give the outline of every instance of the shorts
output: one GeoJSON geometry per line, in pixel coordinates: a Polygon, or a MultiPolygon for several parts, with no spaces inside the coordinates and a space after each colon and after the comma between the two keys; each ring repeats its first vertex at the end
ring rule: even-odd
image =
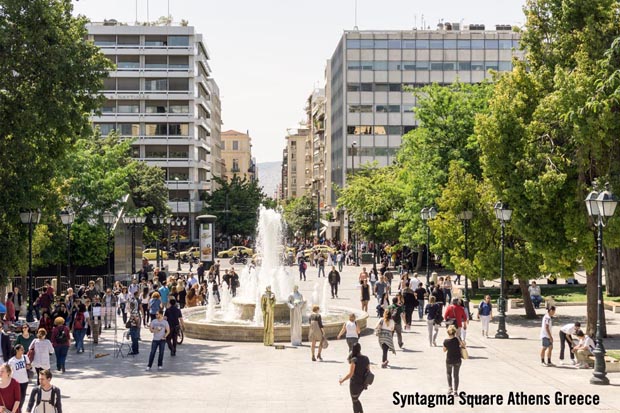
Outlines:
{"type": "Polygon", "coordinates": [[[552,347],[552,344],[549,338],[545,337],[543,338],[542,339],[542,346],[543,348],[547,348],[552,347]]]}

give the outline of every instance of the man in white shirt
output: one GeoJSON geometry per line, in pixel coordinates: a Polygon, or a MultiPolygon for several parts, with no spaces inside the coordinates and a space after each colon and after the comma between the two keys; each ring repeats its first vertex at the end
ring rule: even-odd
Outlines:
{"type": "Polygon", "coordinates": [[[559,333],[560,339],[560,354],[559,359],[562,360],[564,359],[564,355],[565,345],[568,344],[569,351],[570,357],[574,364],[576,364],[574,357],[573,348],[574,346],[573,337],[580,329],[581,325],[578,321],[574,323],[569,323],[562,326],[559,333]]]}
{"type": "Polygon", "coordinates": [[[571,351],[576,354],[577,360],[578,362],[576,366],[578,368],[590,368],[588,361],[589,356],[591,356],[595,348],[595,342],[589,336],[585,335],[583,331],[580,330],[575,333],[579,340],[578,344],[571,351]]]}
{"type": "Polygon", "coordinates": [[[555,314],[555,306],[548,307],[547,313],[543,318],[541,328],[540,337],[542,341],[542,348],[540,353],[541,363],[544,366],[551,367],[555,365],[551,361],[551,357],[553,346],[553,339],[551,330],[552,326],[552,318],[555,314]],[[547,353],[547,363],[544,362],[545,352],[547,353]]]}
{"type": "Polygon", "coordinates": [[[529,288],[528,286],[528,291],[530,295],[530,297],[535,307],[535,308],[539,308],[541,303],[542,303],[543,299],[541,295],[541,290],[539,286],[537,286],[535,281],[532,281],[532,282],[529,288]]]}

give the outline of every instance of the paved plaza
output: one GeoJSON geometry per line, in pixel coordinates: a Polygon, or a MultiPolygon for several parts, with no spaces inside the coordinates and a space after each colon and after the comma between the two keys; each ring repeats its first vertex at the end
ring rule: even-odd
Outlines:
{"type": "MultiPolygon", "coordinates": [[[[113,331],[106,330],[94,353],[110,354],[100,358],[89,358],[89,351],[78,355],[72,349],[67,360],[67,374],[54,376],[53,383],[61,388],[65,412],[207,412],[248,413],[271,412],[352,412],[347,382],[340,387],[337,380],[348,373],[347,348],[345,340],[332,341],[323,354],[324,362],[312,362],[309,344],[296,348],[287,343],[283,351],[257,343],[214,342],[186,339],[173,359],[166,351],[163,371],[145,371],[150,345],[151,334],[143,328],[139,355],[134,358],[113,358],[113,331]]],[[[620,411],[620,373],[609,373],[611,386],[593,386],[588,383],[593,370],[579,370],[558,361],[559,343],[554,350],[553,360],[557,368],[540,366],[540,320],[525,320],[523,309],[508,312],[507,327],[510,340],[482,339],[478,320],[471,323],[467,339],[470,358],[462,363],[460,390],[477,399],[475,411],[511,412],[528,411],[620,411]],[[559,405],[557,395],[596,395],[601,399],[598,405],[559,405]],[[538,404],[516,405],[523,394],[538,400],[538,404]],[[492,397],[494,405],[483,405],[492,397]],[[507,404],[512,391],[512,405],[507,404]],[[496,399],[503,396],[501,404],[496,399]]],[[[367,329],[360,341],[363,353],[369,356],[376,381],[361,397],[365,412],[434,411],[473,411],[469,405],[461,405],[461,398],[454,398],[454,406],[420,406],[422,396],[446,395],[445,355],[440,347],[429,347],[425,322],[415,321],[411,331],[404,334],[405,348],[390,356],[390,368],[381,369],[381,350],[371,329],[367,329]],[[395,398],[395,393],[412,396],[403,408],[395,398]]],[[[338,299],[327,299],[330,306],[360,308],[359,291],[356,283],[359,267],[345,267],[338,299]]],[[[558,307],[553,332],[557,344],[560,325],[573,321],[585,321],[585,306],[558,307]]],[[[613,336],[605,341],[607,349],[620,349],[620,315],[607,311],[608,333],[613,336]]],[[[299,283],[301,290],[308,300],[317,281],[315,268],[309,267],[308,281],[299,283]]],[[[374,298],[370,304],[369,327],[375,327],[374,298]]],[[[438,344],[446,337],[445,329],[441,327],[438,344]]],[[[494,322],[491,331],[498,327],[494,322]]]]}

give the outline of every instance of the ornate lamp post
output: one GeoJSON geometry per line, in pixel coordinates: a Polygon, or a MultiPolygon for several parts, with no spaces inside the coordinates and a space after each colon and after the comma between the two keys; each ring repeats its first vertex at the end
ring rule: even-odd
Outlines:
{"type": "Polygon", "coordinates": [[[378,214],[374,213],[367,214],[365,215],[366,219],[372,222],[373,228],[373,271],[376,275],[378,274],[376,265],[377,255],[377,249],[376,234],[377,222],[379,217],[378,214]]]}
{"type": "Polygon", "coordinates": [[[597,227],[597,289],[598,295],[596,333],[596,347],[593,353],[595,357],[595,363],[593,375],[590,380],[590,384],[603,385],[609,385],[610,383],[606,373],[606,367],[604,357],[605,353],[601,325],[604,311],[602,279],[602,267],[603,229],[606,223],[607,219],[613,216],[618,202],[617,198],[607,189],[600,193],[593,191],[587,196],[585,201],[587,208],[588,214],[593,220],[597,227]]]}
{"type": "Polygon", "coordinates": [[[437,210],[433,207],[424,207],[421,211],[421,218],[424,222],[426,226],[427,231],[426,250],[426,286],[428,287],[430,284],[430,227],[428,221],[436,218],[437,210]]]}
{"type": "Polygon", "coordinates": [[[171,218],[161,215],[159,216],[153,215],[151,218],[154,225],[161,225],[161,235],[156,238],[156,266],[163,269],[163,258],[160,252],[160,238],[163,238],[164,234],[164,224],[170,224],[171,218]]]}
{"type": "Polygon", "coordinates": [[[115,221],[115,215],[109,211],[105,211],[103,214],[103,221],[105,225],[106,229],[107,239],[106,245],[107,251],[107,275],[109,280],[111,275],[111,271],[110,248],[110,240],[111,236],[110,232],[113,225],[115,221]]]}
{"type": "MultiPolygon", "coordinates": [[[[70,228],[74,221],[75,217],[74,213],[71,209],[67,208],[60,212],[61,221],[67,228],[67,278],[70,284],[70,287],[74,288],[74,277],[72,277],[70,269],[71,262],[70,243],[70,228]]],[[[57,295],[60,295],[60,274],[57,281],[57,295]]]]}
{"type": "Polygon", "coordinates": [[[317,198],[317,223],[316,221],[317,230],[316,234],[317,238],[317,243],[320,244],[320,225],[321,227],[320,220],[321,211],[320,208],[320,191],[317,189],[313,194],[313,198],[315,195],[317,198]]]}
{"type": "Polygon", "coordinates": [[[499,201],[494,205],[494,210],[496,217],[500,222],[501,226],[501,244],[500,267],[500,292],[499,303],[498,330],[494,338],[503,339],[508,339],[509,337],[506,330],[506,313],[505,315],[506,302],[504,290],[505,286],[504,271],[504,249],[505,243],[504,239],[505,231],[505,223],[510,221],[512,213],[512,209],[509,209],[508,205],[499,201]]]}
{"type": "Polygon", "coordinates": [[[177,260],[178,262],[177,271],[181,271],[180,238],[180,229],[185,226],[187,222],[185,218],[177,217],[176,219],[172,219],[170,223],[171,223],[172,226],[176,226],[177,230],[176,234],[177,246],[177,260]]]}
{"type": "Polygon", "coordinates": [[[130,226],[132,230],[131,253],[132,270],[132,274],[136,274],[135,253],[136,246],[135,235],[135,231],[137,226],[145,223],[147,218],[143,216],[127,215],[123,215],[123,221],[126,225],[130,226]]]}
{"type": "Polygon", "coordinates": [[[20,212],[20,219],[22,223],[28,225],[29,235],[29,260],[28,283],[28,296],[29,298],[28,305],[27,322],[33,322],[34,320],[33,310],[32,281],[32,244],[33,226],[39,223],[41,215],[41,213],[39,209],[35,210],[31,210],[20,212]]]}
{"type": "MultiPolygon", "coordinates": [[[[458,214],[458,218],[462,221],[465,240],[464,247],[464,258],[468,260],[468,235],[469,223],[473,216],[473,211],[465,210],[458,214]]],[[[465,281],[464,298],[463,302],[469,319],[471,319],[471,314],[469,305],[468,288],[468,276],[469,275],[465,274],[465,281]]]]}

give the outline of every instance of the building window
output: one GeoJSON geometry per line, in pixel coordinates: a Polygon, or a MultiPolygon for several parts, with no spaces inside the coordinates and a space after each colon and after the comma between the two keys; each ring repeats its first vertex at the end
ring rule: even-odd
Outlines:
{"type": "Polygon", "coordinates": [[[137,101],[119,101],[118,104],[118,113],[121,114],[130,114],[139,113],[139,102],[137,101]]]}
{"type": "Polygon", "coordinates": [[[123,55],[119,55],[117,58],[117,68],[122,69],[131,70],[140,68],[140,60],[139,56],[127,55],[129,56],[123,55]]]}
{"type": "Polygon", "coordinates": [[[153,114],[163,114],[167,113],[167,103],[164,101],[146,101],[146,113],[153,114]]]}
{"type": "Polygon", "coordinates": [[[120,135],[123,136],[132,136],[136,137],[140,135],[140,126],[139,124],[127,123],[119,123],[118,126],[118,130],[120,135]]]}
{"type": "Polygon", "coordinates": [[[234,173],[236,173],[240,172],[239,164],[238,159],[233,159],[232,162],[232,167],[231,171],[234,173]]]}
{"type": "Polygon", "coordinates": [[[170,113],[185,114],[189,113],[189,103],[186,101],[170,101],[169,104],[170,109],[170,113]]]}
{"type": "Polygon", "coordinates": [[[145,79],[145,90],[148,91],[167,91],[168,87],[168,79],[162,78],[164,79],[145,79]]]}
{"type": "Polygon", "coordinates": [[[118,78],[117,81],[117,90],[120,91],[139,91],[140,89],[140,79],[136,78],[118,78]]]}
{"type": "Polygon", "coordinates": [[[153,70],[166,69],[167,67],[167,56],[158,56],[160,55],[148,56],[149,55],[145,56],[145,68],[148,70],[153,70]]]}
{"type": "Polygon", "coordinates": [[[94,125],[96,126],[94,127],[98,127],[100,131],[102,136],[106,136],[113,132],[115,129],[115,124],[113,123],[98,123],[94,125]]]}
{"type": "Polygon", "coordinates": [[[348,112],[351,113],[367,113],[372,112],[372,105],[349,105],[348,112]]]}
{"type": "Polygon", "coordinates": [[[145,147],[145,158],[150,159],[163,159],[167,158],[167,153],[166,146],[156,145],[148,145],[146,146],[145,147]]]}
{"type": "Polygon", "coordinates": [[[163,123],[158,123],[160,124],[146,124],[145,127],[145,132],[147,136],[163,136],[167,135],[167,124],[163,123]]]}
{"type": "Polygon", "coordinates": [[[189,46],[189,36],[168,36],[168,46],[189,46]]]}
{"type": "Polygon", "coordinates": [[[234,151],[238,151],[239,149],[239,141],[235,140],[233,140],[232,143],[232,150],[234,151]]]}
{"type": "Polygon", "coordinates": [[[189,125],[187,124],[169,124],[168,127],[168,134],[171,136],[188,136],[189,134],[189,125]]]}

